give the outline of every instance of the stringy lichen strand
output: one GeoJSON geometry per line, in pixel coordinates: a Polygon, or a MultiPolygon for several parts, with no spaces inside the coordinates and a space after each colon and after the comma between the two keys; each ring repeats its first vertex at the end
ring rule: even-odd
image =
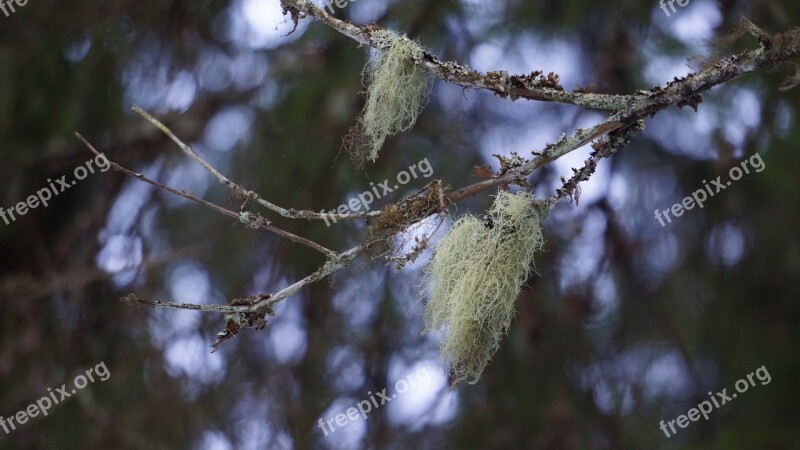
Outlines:
{"type": "Polygon", "coordinates": [[[423,49],[415,42],[405,37],[391,39],[386,31],[380,30],[375,33],[386,33],[385,39],[389,42],[387,49],[375,54],[365,66],[363,77],[367,86],[365,105],[356,125],[345,140],[345,146],[353,159],[360,166],[366,160],[375,161],[386,138],[399,132],[408,130],[414,125],[420,112],[426,104],[429,91],[429,82],[423,71],[414,64],[414,60],[422,57],[423,49]]]}
{"type": "Polygon", "coordinates": [[[539,209],[533,204],[534,198],[528,193],[513,194],[500,191],[490,211],[491,223],[487,224],[472,215],[460,218],[437,245],[435,255],[425,270],[425,278],[431,293],[425,312],[427,330],[444,330],[446,334],[441,353],[455,384],[468,378],[471,384],[477,382],[508,329],[514,314],[514,304],[523,284],[533,269],[533,256],[543,245],[539,209]]]}

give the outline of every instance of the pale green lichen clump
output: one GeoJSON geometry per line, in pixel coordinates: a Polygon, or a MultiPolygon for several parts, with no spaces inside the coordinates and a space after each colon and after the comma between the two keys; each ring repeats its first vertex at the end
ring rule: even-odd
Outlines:
{"type": "Polygon", "coordinates": [[[472,216],[465,216],[458,220],[436,246],[435,255],[425,270],[425,278],[431,294],[425,310],[426,326],[428,330],[443,330],[446,335],[440,352],[455,383],[469,379],[470,384],[476,383],[507,332],[514,313],[514,304],[523,284],[533,269],[533,256],[543,245],[540,221],[546,210],[535,205],[533,196],[527,193],[512,194],[501,190],[497,196],[489,212],[489,217],[484,221],[472,216]]]}
{"type": "Polygon", "coordinates": [[[377,54],[369,61],[364,70],[364,79],[367,86],[365,105],[356,125],[345,140],[345,146],[353,159],[359,166],[366,160],[375,161],[386,138],[399,132],[408,130],[414,125],[420,112],[426,104],[430,87],[428,79],[414,61],[422,58],[423,50],[418,44],[406,37],[391,38],[386,31],[381,30],[374,32],[388,34],[382,37],[389,42],[387,49],[377,54]]]}

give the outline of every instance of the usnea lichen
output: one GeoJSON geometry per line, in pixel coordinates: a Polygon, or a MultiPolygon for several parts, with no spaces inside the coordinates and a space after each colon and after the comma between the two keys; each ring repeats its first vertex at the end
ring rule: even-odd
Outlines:
{"type": "Polygon", "coordinates": [[[425,309],[426,330],[443,330],[446,336],[440,352],[455,383],[468,379],[470,384],[477,382],[508,329],[514,314],[514,304],[523,284],[533,269],[533,256],[543,245],[540,221],[547,210],[534,203],[533,195],[526,193],[513,194],[501,191],[497,195],[488,215],[482,220],[470,215],[458,219],[436,246],[435,255],[425,270],[425,280],[431,295],[425,309]]]}
{"type": "Polygon", "coordinates": [[[345,139],[345,147],[353,160],[360,166],[367,160],[375,161],[386,138],[413,127],[420,112],[426,104],[430,86],[429,80],[422,71],[414,62],[422,57],[424,50],[415,42],[405,37],[391,38],[386,31],[380,30],[373,34],[384,33],[383,39],[389,42],[387,49],[375,54],[365,66],[363,77],[367,88],[365,105],[356,124],[345,139]]]}

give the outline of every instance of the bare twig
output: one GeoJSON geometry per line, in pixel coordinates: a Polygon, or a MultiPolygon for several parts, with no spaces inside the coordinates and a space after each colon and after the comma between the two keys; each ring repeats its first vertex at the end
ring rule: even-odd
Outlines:
{"type": "Polygon", "coordinates": [[[138,106],[134,105],[131,109],[150,122],[170,138],[174,142],[176,143],[181,150],[200,164],[210,173],[216,177],[220,182],[230,188],[238,188],[238,186],[223,175],[198,155],[186,144],[181,140],[167,127],[161,122],[138,106]]]}
{"type": "Polygon", "coordinates": [[[173,133],[169,127],[141,108],[134,105],[132,109],[155,126],[176,143],[181,150],[197,162],[212,175],[217,178],[219,182],[234,191],[243,194],[246,198],[254,200],[262,206],[287,218],[300,219],[335,219],[335,221],[364,219],[375,216],[379,213],[375,211],[356,212],[345,214],[333,213],[319,213],[307,210],[286,209],[268,201],[254,191],[246,189],[240,185],[232,181],[212,166],[173,133]]]}
{"type": "MultiPolygon", "coordinates": [[[[206,207],[219,213],[235,219],[241,222],[251,228],[259,228],[267,230],[293,241],[305,245],[318,251],[329,257],[336,255],[336,252],[307,239],[278,228],[271,225],[269,221],[256,213],[244,212],[242,213],[230,210],[192,195],[182,190],[175,189],[144,176],[143,174],[131,171],[112,161],[108,160],[112,168],[135,178],[171,193],[182,197],[206,207]]],[[[84,144],[91,151],[96,155],[100,154],[83,136],[76,132],[75,134],[84,144]]]]}
{"type": "MultiPolygon", "coordinates": [[[[304,287],[317,282],[337,271],[349,266],[352,262],[361,252],[361,247],[354,247],[329,259],[325,264],[312,274],[273,294],[269,295],[263,294],[258,297],[261,299],[248,305],[205,305],[169,302],[141,299],[132,293],[120,299],[125,302],[143,306],[177,309],[185,309],[209,312],[237,313],[246,312],[262,312],[269,309],[282,300],[294,294],[304,287]]],[[[235,299],[232,303],[238,303],[235,299]]]]}

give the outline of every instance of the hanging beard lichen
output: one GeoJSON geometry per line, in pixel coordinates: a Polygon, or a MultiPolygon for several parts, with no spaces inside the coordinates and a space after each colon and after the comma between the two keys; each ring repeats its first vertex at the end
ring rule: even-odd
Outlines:
{"type": "Polygon", "coordinates": [[[358,166],[362,166],[366,160],[375,161],[386,138],[399,132],[408,130],[413,126],[426,103],[429,91],[429,80],[413,61],[422,58],[423,49],[416,43],[406,37],[392,38],[386,30],[374,31],[373,36],[389,42],[387,49],[374,56],[365,66],[363,78],[367,86],[365,106],[356,124],[344,139],[344,147],[358,166]]]}
{"type": "Polygon", "coordinates": [[[534,198],[528,193],[513,194],[501,191],[497,196],[487,216],[482,220],[472,216],[465,216],[458,220],[436,246],[435,255],[425,270],[425,279],[430,289],[430,297],[425,310],[426,327],[428,331],[444,329],[446,334],[441,353],[455,384],[466,379],[471,379],[470,384],[476,383],[508,329],[514,314],[514,304],[523,284],[533,269],[533,256],[543,245],[540,222],[547,209],[534,204],[534,198]]]}

